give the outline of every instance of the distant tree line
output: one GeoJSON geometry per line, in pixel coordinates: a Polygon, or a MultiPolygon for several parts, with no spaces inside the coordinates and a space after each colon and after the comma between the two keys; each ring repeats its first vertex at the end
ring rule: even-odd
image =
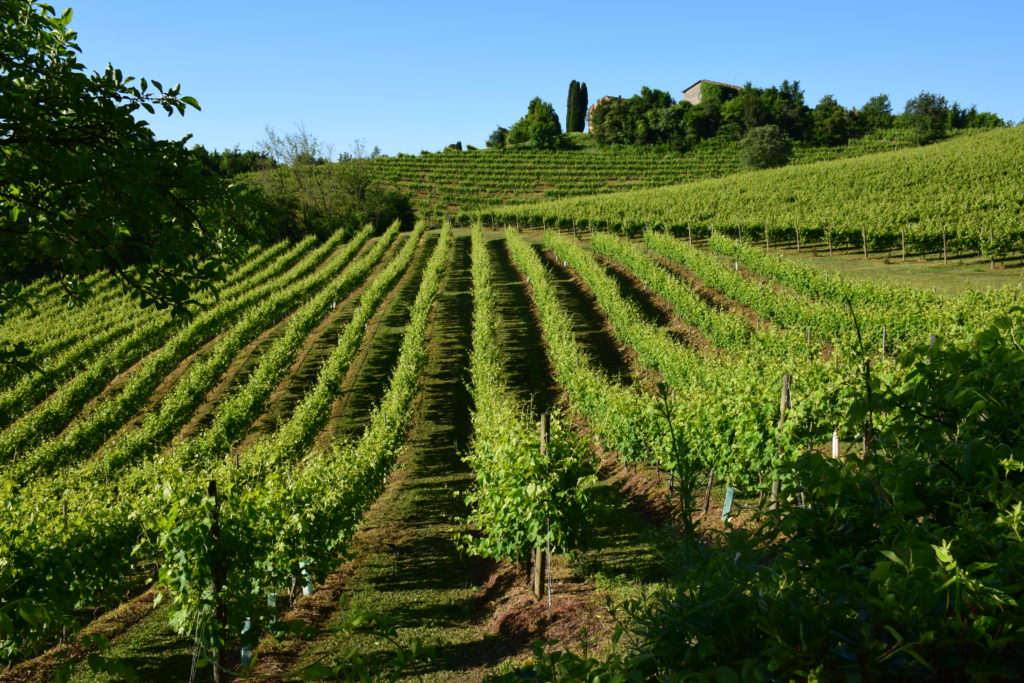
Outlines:
{"type": "Polygon", "coordinates": [[[1007,124],[997,115],[949,102],[940,95],[924,92],[908,101],[902,114],[894,115],[889,97],[884,94],[872,97],[861,108],[845,108],[831,95],[825,95],[813,109],[807,105],[798,81],[785,81],[779,86],[757,88],[748,83],[740,89],[706,82],[701,85],[701,102],[695,105],[687,101],[675,102],[669,93],[644,87],[640,93],[629,98],[613,97],[599,103],[592,114],[590,130],[598,145],[659,145],[684,152],[707,138],[741,140],[752,130],[766,126],[774,126],[791,140],[817,145],[838,146],[877,130],[898,127],[912,130],[916,141],[922,144],[944,137],[950,129],[995,127],[1007,124]]]}
{"type": "Polygon", "coordinates": [[[196,144],[192,147],[191,152],[206,170],[223,178],[230,178],[245,173],[273,168],[279,164],[263,152],[254,150],[242,150],[237,146],[231,149],[209,151],[204,146],[196,144]]]}

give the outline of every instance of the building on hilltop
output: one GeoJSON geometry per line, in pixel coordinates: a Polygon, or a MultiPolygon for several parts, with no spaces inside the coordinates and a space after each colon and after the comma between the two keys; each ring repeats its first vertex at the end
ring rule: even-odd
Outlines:
{"type": "Polygon", "coordinates": [[[695,105],[700,104],[702,97],[702,88],[704,84],[708,84],[734,90],[738,92],[743,88],[729,84],[709,80],[701,79],[690,86],[683,91],[683,100],[695,105]]]}

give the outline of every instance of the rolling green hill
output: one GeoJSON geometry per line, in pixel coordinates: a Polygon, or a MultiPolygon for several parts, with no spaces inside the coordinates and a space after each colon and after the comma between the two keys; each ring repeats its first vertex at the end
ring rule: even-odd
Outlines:
{"type": "MultiPolygon", "coordinates": [[[[422,214],[442,215],[477,209],[496,204],[527,202],[661,186],[729,175],[741,170],[738,160],[738,143],[713,141],[685,154],[634,148],[589,148],[568,151],[494,150],[451,151],[413,156],[382,157],[373,161],[376,177],[412,195],[415,208],[422,214]]],[[[910,143],[900,137],[901,131],[886,131],[886,136],[853,140],[849,145],[831,148],[796,145],[792,163],[797,164],[850,157],[901,148],[910,143]]]]}
{"type": "Polygon", "coordinates": [[[965,135],[934,145],[869,156],[744,173],[661,188],[498,207],[480,212],[488,222],[605,229],[635,234],[649,226],[701,238],[716,231],[769,244],[785,242],[859,248],[864,251],[939,252],[949,256],[974,253],[992,260],[1014,257],[1024,248],[1024,197],[1019,180],[1024,176],[1024,128],[1018,127],[965,135]]]}

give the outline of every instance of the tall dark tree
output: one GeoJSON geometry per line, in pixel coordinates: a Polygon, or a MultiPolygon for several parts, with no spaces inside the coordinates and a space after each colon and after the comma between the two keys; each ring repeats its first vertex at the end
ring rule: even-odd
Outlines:
{"type": "Polygon", "coordinates": [[[583,132],[585,127],[588,108],[589,104],[587,86],[585,82],[580,82],[576,105],[576,111],[575,130],[579,132],[583,132]]]}
{"type": "Polygon", "coordinates": [[[566,111],[566,133],[577,132],[574,126],[575,118],[575,114],[579,92],[579,82],[573,79],[569,85],[567,98],[566,111]]]}

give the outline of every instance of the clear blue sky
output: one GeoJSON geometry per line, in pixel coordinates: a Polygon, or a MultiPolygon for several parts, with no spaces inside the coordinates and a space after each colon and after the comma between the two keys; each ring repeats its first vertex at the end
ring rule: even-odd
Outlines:
{"type": "Polygon", "coordinates": [[[980,4],[947,1],[769,2],[559,2],[345,1],[309,0],[297,3],[227,0],[48,0],[59,9],[71,5],[85,64],[100,71],[108,61],[128,74],[182,85],[182,93],[196,97],[204,110],[170,118],[151,116],[151,125],[160,137],[177,138],[189,133],[207,148],[255,147],[268,124],[283,134],[302,122],[309,132],[343,152],[358,138],[386,153],[436,151],[455,141],[481,146],[496,125],[509,125],[525,113],[527,102],[536,95],[553,103],[563,120],[568,81],[586,81],[591,101],[605,94],[631,96],[644,85],[668,91],[678,100],[681,90],[700,78],[767,86],[798,79],[810,106],[829,93],[845,106],[859,106],[874,94],[888,93],[898,113],[908,99],[925,90],[1018,121],[1024,118],[1024,57],[1020,51],[1024,1],[996,0],[980,4]]]}

